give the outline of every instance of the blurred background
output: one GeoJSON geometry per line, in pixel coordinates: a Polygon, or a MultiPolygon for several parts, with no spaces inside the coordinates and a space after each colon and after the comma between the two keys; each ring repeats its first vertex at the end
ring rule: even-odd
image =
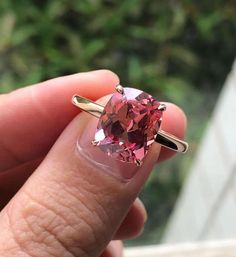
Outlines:
{"type": "Polygon", "coordinates": [[[110,69],[117,73],[121,79],[121,84],[139,88],[151,93],[162,101],[170,101],[182,107],[187,115],[189,123],[187,134],[187,140],[190,144],[190,151],[185,155],[179,155],[173,158],[170,162],[158,165],[155,169],[141,194],[142,199],[147,209],[149,218],[142,236],[134,240],[126,241],[127,245],[155,244],[160,242],[165,231],[168,220],[190,168],[205,129],[208,125],[213,109],[225,80],[231,68],[235,54],[236,28],[235,1],[175,0],[158,1],[154,0],[131,0],[127,1],[97,0],[70,1],[66,0],[47,0],[43,1],[35,0],[0,0],[0,93],[5,93],[17,88],[62,75],[103,68],[110,69]]]}

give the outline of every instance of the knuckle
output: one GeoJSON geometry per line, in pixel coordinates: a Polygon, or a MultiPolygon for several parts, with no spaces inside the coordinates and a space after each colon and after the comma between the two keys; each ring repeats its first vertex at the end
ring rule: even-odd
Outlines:
{"type": "Polygon", "coordinates": [[[98,245],[104,244],[102,243],[107,240],[105,231],[107,227],[111,227],[111,221],[106,209],[104,206],[103,201],[105,198],[101,191],[92,186],[88,181],[80,181],[80,188],[77,183],[75,186],[64,183],[62,187],[64,189],[62,194],[67,195],[67,199],[59,197],[60,205],[65,206],[69,206],[71,212],[74,213],[77,218],[77,221],[73,222],[78,225],[77,231],[83,231],[82,236],[86,238],[84,248],[89,249],[94,252],[98,245]],[[79,218],[79,224],[78,222],[78,216],[79,218]]]}
{"type": "Polygon", "coordinates": [[[84,182],[82,187],[69,185],[64,182],[53,181],[57,186],[48,187],[43,189],[43,196],[39,200],[35,195],[33,190],[22,190],[21,199],[17,199],[17,203],[22,202],[14,207],[14,213],[18,213],[18,215],[12,215],[12,212],[9,212],[9,217],[11,230],[15,243],[21,251],[30,256],[69,256],[67,257],[82,256],[87,257],[92,255],[96,255],[99,250],[99,246],[104,248],[104,245],[109,239],[105,230],[110,226],[111,221],[106,209],[101,202],[101,198],[105,198],[104,193],[98,193],[95,188],[91,188],[89,183],[84,182]]]}
{"type": "MultiPolygon", "coordinates": [[[[79,256],[88,256],[86,252],[80,246],[75,244],[74,237],[75,230],[70,224],[68,216],[68,221],[61,215],[52,209],[28,195],[24,193],[24,207],[19,209],[18,215],[12,215],[12,213],[8,211],[9,229],[11,233],[17,252],[21,252],[25,256],[66,256],[70,257],[79,256]]],[[[15,206],[13,211],[16,211],[15,206]]]]}

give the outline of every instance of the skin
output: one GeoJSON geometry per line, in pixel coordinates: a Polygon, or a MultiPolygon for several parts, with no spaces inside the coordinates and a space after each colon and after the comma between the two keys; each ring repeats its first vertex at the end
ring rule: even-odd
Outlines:
{"type": "MultiPolygon", "coordinates": [[[[109,257],[122,256],[122,244],[120,240],[136,237],[142,232],[147,216],[145,209],[142,203],[137,197],[153,166],[156,162],[165,160],[174,155],[173,151],[163,149],[157,144],[153,146],[143,164],[128,182],[121,179],[118,171],[111,166],[109,172],[101,168],[93,161],[89,161],[80,154],[75,151],[77,138],[87,130],[85,125],[96,122],[89,115],[82,113],[70,103],[72,95],[78,94],[90,99],[95,100],[113,92],[115,87],[119,82],[118,76],[106,69],[92,72],[82,73],[58,78],[11,92],[0,96],[0,190],[1,194],[0,207],[0,256],[28,256],[63,256],[67,257],[82,256],[98,256],[109,257]]],[[[162,125],[162,129],[183,139],[186,126],[186,119],[184,113],[175,105],[166,102],[167,110],[164,114],[162,125]]],[[[122,172],[129,169],[126,164],[120,164],[122,172]]]]}

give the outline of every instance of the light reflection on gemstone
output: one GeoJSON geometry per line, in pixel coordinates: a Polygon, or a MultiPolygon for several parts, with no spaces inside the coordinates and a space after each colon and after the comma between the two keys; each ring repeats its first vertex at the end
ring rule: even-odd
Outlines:
{"type": "Polygon", "coordinates": [[[160,126],[162,115],[162,111],[158,110],[160,103],[150,95],[137,89],[131,88],[124,88],[124,94],[114,93],[104,108],[104,111],[100,117],[95,136],[95,141],[99,141],[98,147],[109,155],[121,161],[128,162],[135,162],[143,159],[154,140],[160,126]]]}

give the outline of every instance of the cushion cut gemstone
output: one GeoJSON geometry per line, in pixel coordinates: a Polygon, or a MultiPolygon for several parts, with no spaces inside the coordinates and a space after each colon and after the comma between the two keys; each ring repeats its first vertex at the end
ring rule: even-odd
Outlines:
{"type": "Polygon", "coordinates": [[[103,151],[119,160],[132,163],[142,160],[146,154],[150,146],[154,141],[160,126],[162,115],[162,111],[157,109],[160,105],[160,103],[150,95],[140,90],[132,88],[124,88],[124,93],[114,93],[104,108],[104,110],[99,120],[94,140],[98,142],[97,146],[103,151]]]}

